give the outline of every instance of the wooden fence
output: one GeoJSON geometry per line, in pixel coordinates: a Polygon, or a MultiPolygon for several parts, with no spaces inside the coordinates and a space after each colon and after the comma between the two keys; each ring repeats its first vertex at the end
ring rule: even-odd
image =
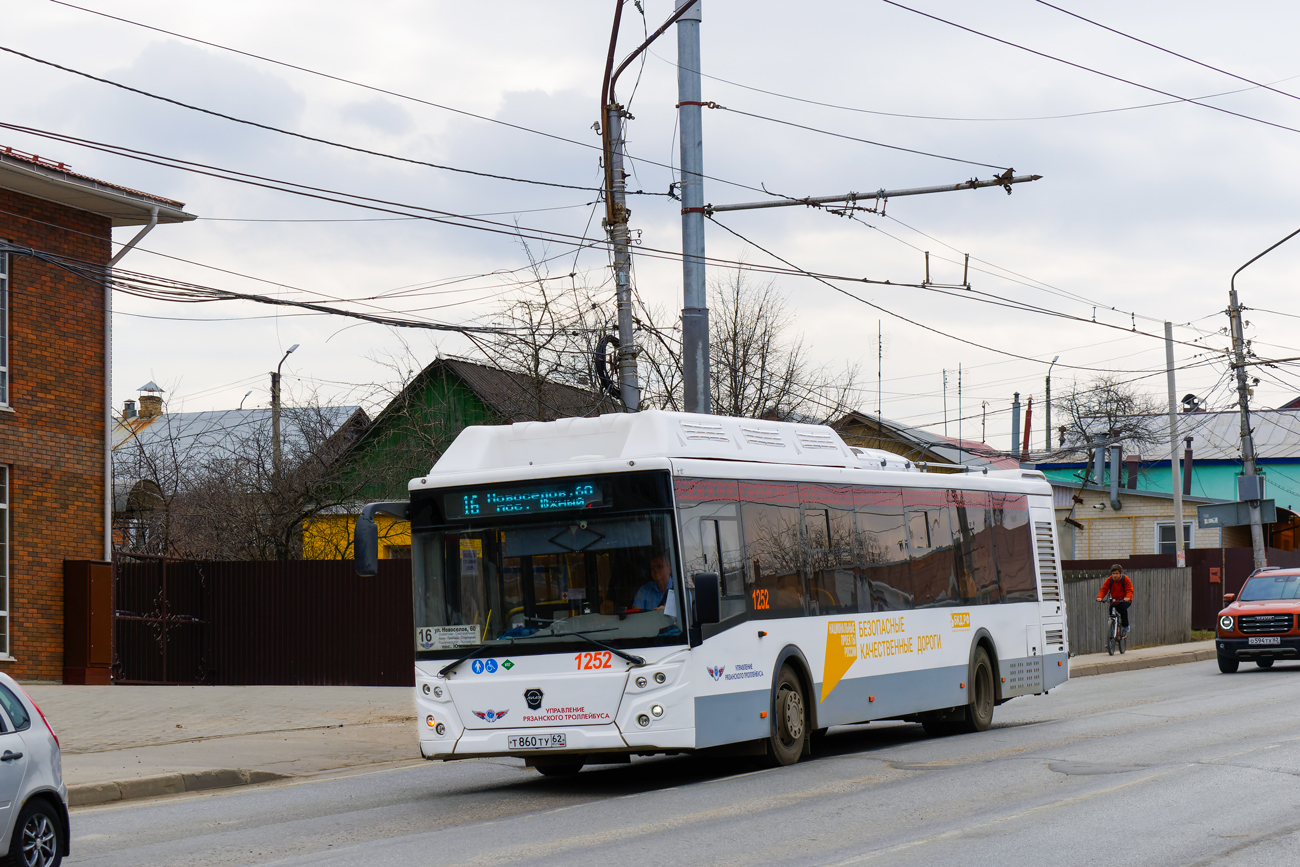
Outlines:
{"type": "MultiPolygon", "coordinates": [[[[1131,630],[1127,647],[1181,643],[1191,641],[1192,597],[1192,569],[1168,569],[1138,569],[1127,572],[1134,585],[1134,600],[1129,612],[1131,630]]],[[[1070,651],[1080,654],[1105,652],[1108,627],[1108,605],[1095,601],[1106,573],[1099,570],[1065,571],[1068,634],[1070,651]]]]}

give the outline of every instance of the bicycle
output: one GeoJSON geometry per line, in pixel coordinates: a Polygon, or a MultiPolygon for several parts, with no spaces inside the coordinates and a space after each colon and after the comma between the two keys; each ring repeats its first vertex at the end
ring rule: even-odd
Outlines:
{"type": "Polygon", "coordinates": [[[1125,651],[1125,643],[1126,637],[1125,630],[1121,623],[1120,613],[1112,601],[1109,605],[1109,623],[1107,643],[1108,654],[1113,656],[1117,648],[1121,656],[1125,651]]]}

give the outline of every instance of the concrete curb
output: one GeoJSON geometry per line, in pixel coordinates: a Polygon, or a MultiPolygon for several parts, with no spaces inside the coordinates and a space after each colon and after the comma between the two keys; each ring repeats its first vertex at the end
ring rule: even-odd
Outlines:
{"type": "Polygon", "coordinates": [[[1175,665],[1214,659],[1217,653],[1213,641],[1208,641],[1206,647],[1166,654],[1137,657],[1118,655],[1094,662],[1080,663],[1071,663],[1069,673],[1070,678],[1090,676],[1117,672],[1175,665]]]}
{"type": "Polygon", "coordinates": [[[97,805],[119,801],[179,794],[221,788],[248,785],[284,779],[286,775],[265,771],[242,769],[218,769],[189,773],[181,773],[97,783],[68,786],[68,804],[75,807],[97,805]]]}

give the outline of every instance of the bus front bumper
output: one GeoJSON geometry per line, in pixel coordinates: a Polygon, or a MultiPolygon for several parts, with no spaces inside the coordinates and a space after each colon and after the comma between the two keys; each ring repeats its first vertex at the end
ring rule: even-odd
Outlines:
{"type": "Polygon", "coordinates": [[[420,737],[421,754],[427,759],[452,759],[497,756],[513,756],[527,758],[531,756],[620,752],[626,754],[695,748],[694,728],[682,729],[657,728],[653,725],[625,735],[615,723],[606,725],[488,730],[464,730],[458,737],[438,738],[420,737]],[[552,746],[557,736],[563,737],[563,746],[552,746]]]}

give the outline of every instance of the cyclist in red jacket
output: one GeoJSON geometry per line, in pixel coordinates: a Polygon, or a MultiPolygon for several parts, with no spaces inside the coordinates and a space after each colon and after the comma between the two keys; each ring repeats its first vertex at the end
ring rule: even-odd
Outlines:
{"type": "Polygon", "coordinates": [[[1110,574],[1103,582],[1096,600],[1104,601],[1109,594],[1111,607],[1119,611],[1122,626],[1126,637],[1129,630],[1128,611],[1134,596],[1134,589],[1130,578],[1124,573],[1120,564],[1113,564],[1110,574]]]}

